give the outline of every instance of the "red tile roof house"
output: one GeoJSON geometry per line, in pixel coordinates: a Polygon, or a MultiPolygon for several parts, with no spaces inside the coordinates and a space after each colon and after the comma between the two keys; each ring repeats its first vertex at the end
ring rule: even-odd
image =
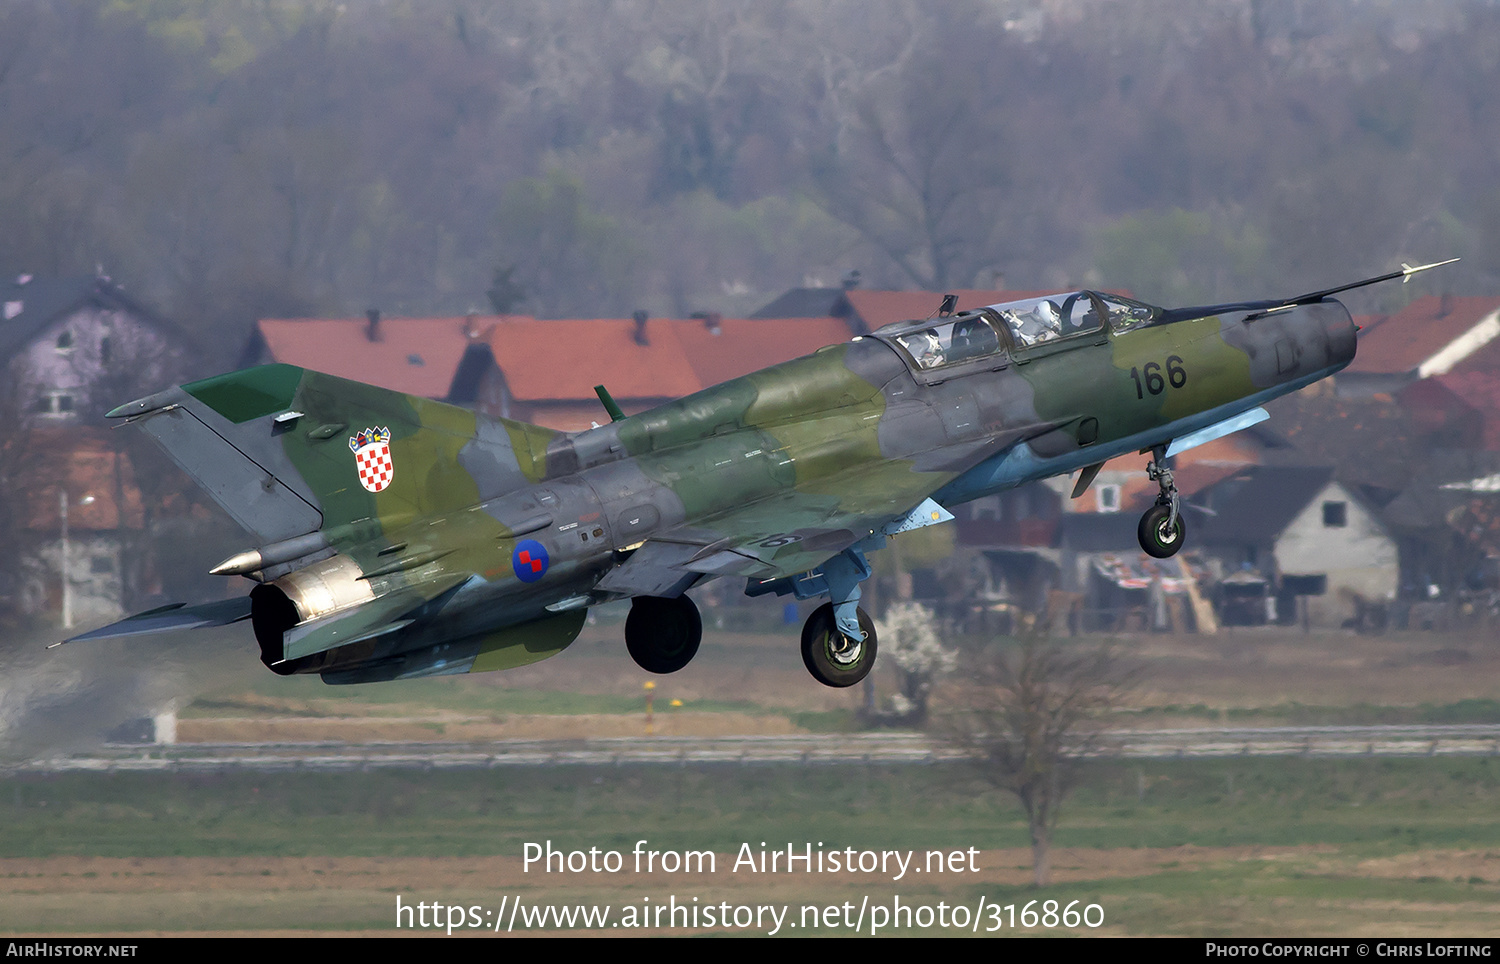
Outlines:
{"type": "Polygon", "coordinates": [[[421,397],[445,400],[453,393],[455,376],[470,349],[482,342],[485,331],[499,319],[482,316],[384,319],[374,310],[364,318],[320,319],[263,319],[258,324],[241,359],[241,367],[274,362],[287,363],[421,397]]]}
{"type": "Polygon", "coordinates": [[[268,319],[260,321],[242,358],[244,365],[283,362],[561,430],[581,430],[609,418],[593,389],[602,383],[626,414],[633,414],[701,389],[848,339],[848,327],[834,319],[724,319],[711,315],[701,319],[583,319],[541,320],[526,316],[469,316],[419,319],[385,318],[375,314],[363,319],[268,319]]]}
{"type": "Polygon", "coordinates": [[[485,337],[495,364],[483,375],[476,405],[482,411],[558,429],[581,430],[609,419],[593,388],[601,383],[628,416],[704,388],[677,336],[677,323],[661,319],[572,319],[562,320],[504,319],[491,327],[485,337]]]}
{"type": "Polygon", "coordinates": [[[851,334],[843,322],[834,318],[724,319],[710,315],[705,318],[673,323],[678,340],[694,372],[705,387],[767,367],[812,353],[823,347],[847,341],[851,334]]]}
{"type": "MultiPolygon", "coordinates": [[[[258,323],[241,358],[241,366],[282,362],[557,429],[582,430],[607,416],[593,389],[603,383],[624,412],[632,414],[736,377],[804,355],[890,323],[933,315],[943,296],[925,291],[851,291],[839,293],[831,315],[731,319],[709,314],[691,319],[653,319],[639,313],[631,319],[541,319],[518,315],[476,315],[430,318],[384,318],[374,310],[362,318],[318,319],[264,319],[258,323]]],[[[958,311],[1030,297],[1043,292],[958,289],[958,311]]]]}
{"type": "Polygon", "coordinates": [[[1498,297],[1422,296],[1394,315],[1356,318],[1362,326],[1355,360],[1334,378],[1338,394],[1353,398],[1395,393],[1412,382],[1444,374],[1500,352],[1500,344],[1491,345],[1500,334],[1500,298],[1498,297]]]}
{"type": "Polygon", "coordinates": [[[1500,451],[1500,369],[1493,371],[1456,371],[1412,383],[1398,393],[1397,399],[1410,413],[1414,425],[1422,434],[1429,446],[1500,451]]]}

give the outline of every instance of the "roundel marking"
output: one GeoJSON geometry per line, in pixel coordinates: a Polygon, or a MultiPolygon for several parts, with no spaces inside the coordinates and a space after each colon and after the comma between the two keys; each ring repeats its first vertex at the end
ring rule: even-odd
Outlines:
{"type": "Polygon", "coordinates": [[[537,581],[544,576],[549,565],[549,558],[546,548],[535,540],[526,539],[518,542],[513,552],[512,559],[513,570],[518,578],[524,582],[529,583],[537,581]]]}

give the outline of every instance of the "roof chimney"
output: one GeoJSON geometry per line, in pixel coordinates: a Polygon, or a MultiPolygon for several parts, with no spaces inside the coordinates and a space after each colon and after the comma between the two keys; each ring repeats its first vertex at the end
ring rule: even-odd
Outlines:
{"type": "Polygon", "coordinates": [[[473,340],[479,338],[479,332],[477,324],[477,313],[471,312],[465,316],[462,332],[466,339],[473,340]]]}
{"type": "Polygon", "coordinates": [[[841,281],[842,290],[848,291],[858,288],[861,282],[861,273],[859,269],[853,269],[844,275],[841,281]]]}
{"type": "Polygon", "coordinates": [[[367,322],[366,333],[367,340],[371,342],[378,342],[383,340],[382,333],[380,327],[381,314],[379,309],[371,308],[366,311],[367,322]]]}
{"type": "Polygon", "coordinates": [[[693,319],[702,321],[706,330],[712,335],[717,336],[721,334],[722,315],[717,312],[694,312],[689,316],[693,319]]]}
{"type": "Polygon", "coordinates": [[[1439,309],[1437,317],[1445,317],[1453,311],[1454,307],[1454,296],[1450,293],[1445,293],[1441,295],[1439,309]]]}
{"type": "Polygon", "coordinates": [[[649,340],[646,331],[646,327],[648,319],[648,313],[644,310],[638,310],[634,311],[632,316],[635,326],[633,338],[638,345],[645,346],[649,345],[649,340]]]}

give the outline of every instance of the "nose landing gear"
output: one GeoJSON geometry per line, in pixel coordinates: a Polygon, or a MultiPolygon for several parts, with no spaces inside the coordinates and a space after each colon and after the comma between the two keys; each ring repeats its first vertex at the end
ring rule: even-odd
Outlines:
{"type": "Polygon", "coordinates": [[[1153,447],[1153,460],[1147,464],[1148,477],[1159,484],[1160,493],[1154,504],[1142,517],[1138,526],[1138,540],[1144,552],[1155,558],[1168,558],[1176,554],[1185,542],[1185,525],[1180,510],[1180,498],[1171,469],[1166,466],[1165,444],[1153,447]]]}

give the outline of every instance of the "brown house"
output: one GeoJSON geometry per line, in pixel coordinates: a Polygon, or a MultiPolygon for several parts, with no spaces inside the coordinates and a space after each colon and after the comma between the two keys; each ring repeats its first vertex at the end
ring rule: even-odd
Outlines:
{"type": "Polygon", "coordinates": [[[1500,362],[1500,343],[1494,343],[1500,332],[1500,298],[1444,295],[1421,297],[1393,315],[1356,319],[1362,326],[1356,359],[1334,379],[1339,394],[1358,398],[1380,393],[1392,394],[1412,382],[1447,373],[1463,367],[1496,367],[1500,365],[1480,362],[1487,357],[1500,362]]]}
{"type": "Polygon", "coordinates": [[[26,440],[27,465],[19,487],[20,497],[12,507],[23,543],[17,584],[9,587],[13,606],[29,615],[63,611],[63,578],[69,585],[71,618],[79,626],[121,616],[129,590],[128,577],[142,575],[126,569],[133,563],[125,557],[129,542],[145,528],[143,501],[128,456],[116,449],[107,429],[73,425],[37,427],[26,440]],[[63,511],[67,513],[66,545],[64,541],[63,511]]]}
{"type": "Polygon", "coordinates": [[[142,499],[122,439],[92,425],[104,411],[175,380],[185,359],[199,353],[189,334],[132,297],[106,277],[51,278],[22,275],[0,282],[0,469],[7,496],[0,510],[0,534],[10,550],[0,567],[0,608],[33,616],[61,610],[64,572],[75,623],[117,617],[151,567],[149,552],[139,551],[143,522],[142,499]],[[60,511],[65,498],[71,505],[68,551],[64,557],[60,511]]]}

